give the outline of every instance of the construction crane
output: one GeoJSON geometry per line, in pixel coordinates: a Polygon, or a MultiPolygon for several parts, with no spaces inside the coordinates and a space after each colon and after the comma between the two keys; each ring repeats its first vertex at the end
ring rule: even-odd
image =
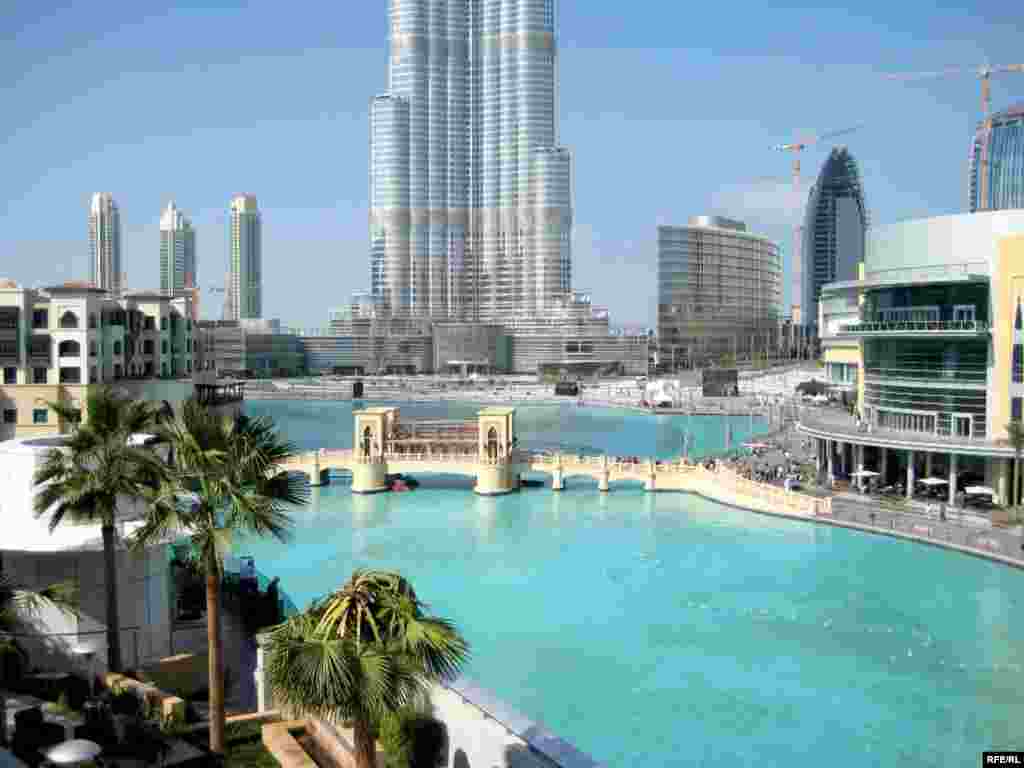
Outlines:
{"type": "MultiPolygon", "coordinates": [[[[801,153],[807,149],[823,141],[852,133],[863,126],[857,125],[816,135],[794,142],[775,145],[772,150],[794,153],[793,176],[793,208],[797,216],[794,226],[793,257],[792,273],[795,286],[799,292],[802,285],[802,245],[801,240],[802,228],[799,217],[800,197],[801,153]]],[[[805,323],[801,313],[804,308],[801,304],[802,296],[798,293],[796,297],[792,302],[793,310],[793,324],[798,325],[805,323]]]]}
{"type": "Polygon", "coordinates": [[[1016,64],[997,66],[986,65],[977,67],[959,68],[951,68],[930,72],[904,73],[894,73],[886,75],[889,79],[907,82],[948,77],[967,74],[972,74],[981,81],[982,119],[987,119],[991,111],[991,79],[993,75],[1016,72],[1017,73],[1024,73],[1024,64],[1016,64]]]}

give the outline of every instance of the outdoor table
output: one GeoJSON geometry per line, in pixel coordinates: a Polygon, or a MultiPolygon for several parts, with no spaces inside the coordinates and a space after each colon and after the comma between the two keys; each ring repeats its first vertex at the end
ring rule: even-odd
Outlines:
{"type": "Polygon", "coordinates": [[[85,739],[72,739],[40,751],[48,763],[58,766],[74,766],[94,760],[103,751],[99,744],[85,739]]]}

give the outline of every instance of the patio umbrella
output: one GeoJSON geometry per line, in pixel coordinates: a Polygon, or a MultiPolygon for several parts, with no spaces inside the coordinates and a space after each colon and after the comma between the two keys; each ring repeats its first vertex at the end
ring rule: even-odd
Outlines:
{"type": "Polygon", "coordinates": [[[814,379],[798,384],[795,388],[797,392],[807,395],[821,395],[826,393],[828,386],[823,382],[814,379]]]}
{"type": "Polygon", "coordinates": [[[867,478],[879,476],[880,473],[870,470],[859,470],[852,473],[851,474],[852,477],[863,477],[867,478]]]}
{"type": "Polygon", "coordinates": [[[965,489],[965,493],[969,495],[987,495],[992,496],[996,494],[991,488],[983,486],[970,486],[965,489]]]}
{"type": "Polygon", "coordinates": [[[948,481],[944,479],[933,477],[929,477],[921,480],[920,479],[920,483],[926,486],[948,485],[948,481]]]}

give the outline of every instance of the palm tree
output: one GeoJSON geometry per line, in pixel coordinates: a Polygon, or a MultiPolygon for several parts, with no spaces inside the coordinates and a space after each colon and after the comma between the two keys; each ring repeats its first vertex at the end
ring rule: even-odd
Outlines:
{"type": "Polygon", "coordinates": [[[152,431],[156,422],[156,409],[149,404],[117,395],[107,388],[91,390],[86,403],[86,420],[81,424],[81,414],[66,403],[48,403],[62,419],[76,425],[65,446],[49,450],[34,477],[34,484],[40,488],[33,502],[36,516],[48,516],[51,533],[63,523],[100,525],[103,543],[106,610],[107,664],[109,672],[120,672],[122,668],[117,592],[115,527],[119,502],[141,498],[161,480],[166,469],[159,456],[150,449],[136,443],[131,437],[152,431]]]}
{"type": "Polygon", "coordinates": [[[1024,424],[1019,420],[1013,420],[1006,425],[1008,440],[1014,449],[1016,458],[1014,466],[1013,481],[1012,506],[1016,506],[1017,501],[1020,497],[1021,467],[1021,457],[1024,450],[1024,424]]]}
{"type": "MultiPolygon", "coordinates": [[[[3,569],[2,559],[0,562],[0,660],[10,655],[23,657],[23,651],[10,634],[25,620],[34,616],[47,607],[56,608],[69,615],[76,615],[78,602],[77,586],[71,581],[64,581],[55,583],[38,590],[30,590],[15,582],[3,569]]],[[[6,742],[6,698],[0,691],[0,745],[6,742]]]]}
{"type": "Polygon", "coordinates": [[[356,768],[376,768],[375,732],[384,717],[426,693],[431,682],[454,680],[469,656],[468,643],[449,620],[428,615],[409,582],[397,573],[357,570],[341,589],[312,604],[305,612],[286,621],[268,632],[268,674],[275,699],[288,711],[335,721],[353,721],[356,768]]]}
{"type": "Polygon", "coordinates": [[[152,497],[146,522],[133,535],[132,546],[143,547],[185,534],[191,538],[193,563],[205,576],[209,662],[210,748],[215,754],[224,752],[224,668],[221,629],[220,591],[225,556],[230,553],[233,537],[238,534],[270,535],[285,541],[291,522],[285,510],[289,506],[305,504],[309,494],[308,481],[281,468],[280,464],[295,452],[294,446],[279,437],[271,420],[240,415],[233,417],[219,415],[192,399],[185,404],[178,418],[159,427],[158,433],[169,443],[175,457],[171,476],[152,497]]]}

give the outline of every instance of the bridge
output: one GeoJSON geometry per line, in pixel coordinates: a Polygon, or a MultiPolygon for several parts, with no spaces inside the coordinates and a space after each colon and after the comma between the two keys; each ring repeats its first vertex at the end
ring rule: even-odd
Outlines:
{"type": "Polygon", "coordinates": [[[807,516],[830,516],[831,500],[818,498],[751,481],[720,465],[714,470],[682,460],[663,461],[525,451],[519,448],[514,433],[514,408],[487,408],[480,411],[475,421],[400,421],[398,408],[371,408],[354,412],[354,449],[323,449],[293,456],[282,467],[306,474],[313,485],[329,484],[331,470],[351,472],[353,493],[377,493],[389,490],[388,476],[398,474],[452,474],[476,477],[474,492],[483,495],[501,495],[519,490],[524,473],[548,474],[553,491],[563,491],[567,478],[585,477],[596,481],[601,492],[608,492],[612,482],[641,482],[647,491],[679,491],[696,493],[726,503],[766,512],[807,516]]]}

